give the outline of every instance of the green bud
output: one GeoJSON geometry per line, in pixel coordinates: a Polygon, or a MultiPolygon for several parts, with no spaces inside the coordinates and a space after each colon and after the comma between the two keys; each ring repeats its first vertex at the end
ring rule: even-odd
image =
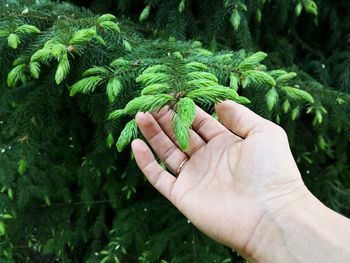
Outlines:
{"type": "Polygon", "coordinates": [[[232,13],[230,17],[230,21],[232,26],[235,31],[239,28],[241,21],[241,17],[238,10],[236,9],[235,8],[232,12],[232,13]]]}
{"type": "Polygon", "coordinates": [[[300,107],[298,106],[294,108],[291,113],[291,119],[294,121],[299,117],[300,113],[300,107]]]}
{"type": "Polygon", "coordinates": [[[147,19],[148,18],[150,13],[151,7],[150,5],[147,5],[143,10],[140,15],[139,20],[141,22],[147,19]]]}
{"type": "Polygon", "coordinates": [[[122,131],[120,135],[116,144],[117,149],[120,153],[128,144],[132,143],[130,142],[137,137],[138,131],[137,125],[135,119],[133,119],[127,123],[125,127],[122,131]]]}
{"type": "Polygon", "coordinates": [[[21,176],[24,175],[27,170],[27,161],[25,159],[21,159],[18,163],[18,172],[21,176]]]}
{"type": "Polygon", "coordinates": [[[106,142],[108,148],[111,148],[113,146],[114,142],[114,138],[112,133],[110,132],[107,137],[106,142]]]}
{"type": "Polygon", "coordinates": [[[184,11],[185,7],[185,0],[181,0],[180,5],[179,3],[178,9],[179,13],[182,13],[184,11]]]}
{"type": "Polygon", "coordinates": [[[275,88],[271,88],[269,92],[266,95],[266,100],[267,106],[270,112],[271,110],[272,112],[272,110],[275,106],[279,98],[279,96],[277,90],[275,88]]]}
{"type": "Polygon", "coordinates": [[[282,107],[285,114],[286,113],[290,110],[290,108],[291,106],[289,101],[287,98],[283,103],[282,107]]]}
{"type": "Polygon", "coordinates": [[[296,17],[299,17],[302,11],[303,7],[302,3],[300,2],[296,5],[295,9],[295,13],[296,17]]]}

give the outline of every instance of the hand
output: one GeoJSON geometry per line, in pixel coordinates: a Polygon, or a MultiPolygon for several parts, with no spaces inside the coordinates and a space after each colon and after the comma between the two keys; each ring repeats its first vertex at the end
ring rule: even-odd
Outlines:
{"type": "Polygon", "coordinates": [[[158,163],[146,143],[138,139],[133,141],[132,148],[138,165],[152,185],[168,199],[198,228],[212,238],[238,251],[247,258],[254,258],[255,249],[260,245],[258,240],[254,236],[259,223],[268,215],[281,213],[286,206],[290,206],[309,193],[304,184],[289,148],[287,137],[283,129],[271,122],[259,116],[245,107],[232,101],[225,101],[216,105],[216,111],[221,123],[198,107],[190,135],[190,142],[189,149],[183,153],[179,148],[171,127],[172,112],[164,108],[158,113],[137,113],[136,120],[139,128],[153,149],[169,169],[171,173],[164,170],[158,163]],[[176,174],[182,162],[180,174],[176,174]]]}

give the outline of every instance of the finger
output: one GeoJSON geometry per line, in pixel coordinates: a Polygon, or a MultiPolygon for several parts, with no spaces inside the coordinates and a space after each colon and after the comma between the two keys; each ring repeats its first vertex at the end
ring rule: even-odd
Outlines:
{"type": "MultiPolygon", "coordinates": [[[[158,122],[160,126],[170,139],[179,147],[179,145],[176,139],[176,137],[173,131],[172,124],[172,118],[174,113],[173,111],[168,109],[168,107],[164,107],[161,111],[152,114],[157,122],[158,122]]],[[[190,135],[189,144],[188,150],[185,151],[186,154],[190,156],[192,155],[201,148],[201,147],[206,145],[206,144],[200,136],[195,132],[191,129],[189,131],[190,135]]]]}
{"type": "Polygon", "coordinates": [[[200,108],[200,107],[196,106],[196,116],[193,122],[192,127],[194,131],[202,137],[204,141],[208,142],[209,141],[215,137],[220,134],[228,131],[223,125],[216,120],[210,115],[200,108]]]}
{"type": "Polygon", "coordinates": [[[136,116],[136,120],[137,124],[141,131],[144,136],[159,157],[172,172],[176,173],[181,163],[187,158],[186,154],[181,151],[169,138],[164,132],[159,125],[152,115],[148,113],[138,113],[136,116]]]}
{"type": "Polygon", "coordinates": [[[171,201],[171,194],[176,178],[166,171],[159,165],[150,149],[146,144],[146,143],[139,139],[137,139],[132,142],[132,149],[138,166],[151,184],[164,196],[171,201]]]}
{"type": "Polygon", "coordinates": [[[215,105],[216,112],[222,124],[234,133],[242,138],[246,138],[253,131],[260,128],[261,126],[270,124],[267,120],[261,117],[246,107],[237,103],[232,101],[226,100],[215,105]]]}

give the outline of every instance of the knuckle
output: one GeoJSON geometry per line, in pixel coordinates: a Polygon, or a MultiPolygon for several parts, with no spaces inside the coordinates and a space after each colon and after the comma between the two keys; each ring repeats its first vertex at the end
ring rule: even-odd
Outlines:
{"type": "Polygon", "coordinates": [[[160,137],[161,139],[162,134],[162,130],[154,130],[153,134],[147,139],[150,144],[152,145],[159,140],[160,137]]]}
{"type": "Polygon", "coordinates": [[[163,158],[165,162],[168,162],[171,157],[175,152],[178,149],[173,145],[171,146],[165,150],[163,154],[163,158]]]}
{"type": "Polygon", "coordinates": [[[259,130],[264,131],[266,132],[274,137],[278,137],[280,138],[287,139],[287,134],[285,130],[280,126],[270,121],[266,120],[257,125],[256,129],[259,130]]]}
{"type": "Polygon", "coordinates": [[[165,170],[161,170],[159,171],[154,175],[153,182],[150,183],[157,189],[159,188],[162,182],[162,175],[164,171],[165,170]]]}
{"type": "Polygon", "coordinates": [[[273,134],[277,135],[283,138],[287,138],[287,134],[285,130],[280,126],[276,124],[272,124],[272,127],[271,128],[273,132],[273,134]]]}
{"type": "Polygon", "coordinates": [[[201,130],[202,128],[206,126],[208,120],[207,119],[203,119],[198,123],[196,128],[198,129],[196,130],[201,130]]]}

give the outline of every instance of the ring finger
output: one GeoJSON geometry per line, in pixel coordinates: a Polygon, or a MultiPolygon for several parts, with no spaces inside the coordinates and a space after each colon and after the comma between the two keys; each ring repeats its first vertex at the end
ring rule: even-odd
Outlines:
{"type": "MultiPolygon", "coordinates": [[[[176,139],[176,137],[173,131],[172,124],[172,120],[174,112],[173,111],[168,109],[168,107],[164,107],[161,111],[152,113],[153,116],[167,136],[176,144],[179,149],[179,145],[176,139]]],[[[196,151],[198,151],[201,147],[206,145],[205,141],[194,131],[191,129],[189,130],[190,136],[189,141],[189,145],[188,149],[184,152],[189,156],[193,155],[196,151]]]]}
{"type": "Polygon", "coordinates": [[[181,164],[188,158],[186,154],[180,150],[168,136],[164,132],[152,115],[148,113],[138,113],[136,116],[136,121],[139,128],[146,139],[159,157],[171,171],[175,174],[178,170],[181,164]]]}

